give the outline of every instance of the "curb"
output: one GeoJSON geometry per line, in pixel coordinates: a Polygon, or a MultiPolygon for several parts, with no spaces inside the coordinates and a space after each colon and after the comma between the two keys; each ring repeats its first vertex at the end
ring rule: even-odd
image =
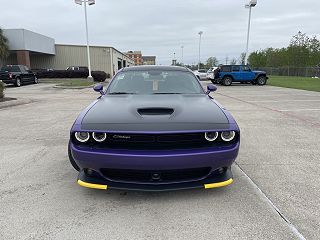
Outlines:
{"type": "Polygon", "coordinates": [[[0,109],[16,106],[27,104],[31,103],[33,101],[30,99],[19,99],[15,100],[11,100],[6,102],[0,102],[0,109]]]}
{"type": "Polygon", "coordinates": [[[66,86],[62,86],[56,85],[54,86],[53,87],[53,88],[62,89],[75,89],[75,90],[79,89],[83,89],[92,88],[94,85],[80,87],[66,86]]]}

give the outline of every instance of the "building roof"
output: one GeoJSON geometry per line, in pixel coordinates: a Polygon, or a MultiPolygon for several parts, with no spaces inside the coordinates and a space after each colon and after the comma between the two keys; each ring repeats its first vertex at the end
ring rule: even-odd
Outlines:
{"type": "Polygon", "coordinates": [[[9,46],[9,50],[13,51],[24,50],[28,51],[41,53],[54,55],[55,53],[55,41],[54,39],[41,34],[37,33],[24,29],[3,29],[3,31],[4,35],[8,38],[9,46]]]}

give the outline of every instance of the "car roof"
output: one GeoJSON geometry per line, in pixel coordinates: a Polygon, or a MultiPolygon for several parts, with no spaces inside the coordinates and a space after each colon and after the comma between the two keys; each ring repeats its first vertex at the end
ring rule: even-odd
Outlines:
{"type": "Polygon", "coordinates": [[[190,70],[185,67],[173,66],[162,66],[148,65],[144,65],[142,66],[136,66],[126,67],[121,70],[124,71],[148,71],[152,70],[165,71],[178,71],[189,72],[190,70]]]}
{"type": "Polygon", "coordinates": [[[220,65],[221,67],[230,66],[247,66],[249,65],[241,64],[236,64],[232,65],[228,64],[230,65],[220,65]]]}

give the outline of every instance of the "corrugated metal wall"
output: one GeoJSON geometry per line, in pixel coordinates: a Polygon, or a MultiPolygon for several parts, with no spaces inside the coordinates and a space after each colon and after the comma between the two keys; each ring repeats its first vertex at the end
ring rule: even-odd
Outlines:
{"type": "MultiPolygon", "coordinates": [[[[41,54],[34,54],[30,55],[31,61],[31,68],[36,69],[47,68],[60,69],[65,69],[70,66],[87,66],[87,54],[85,46],[58,45],[56,45],[56,55],[52,56],[41,54]]],[[[104,71],[107,73],[111,73],[111,69],[110,48],[106,47],[90,47],[90,51],[91,61],[92,70],[99,70],[104,71]]]]}
{"type": "MultiPolygon", "coordinates": [[[[56,55],[34,54],[30,54],[31,66],[32,69],[45,69],[49,68],[56,69],[65,69],[70,66],[87,66],[87,53],[86,46],[68,45],[56,45],[56,55]]],[[[112,66],[115,65],[115,73],[118,69],[116,63],[117,59],[121,59],[126,60],[127,64],[133,65],[133,61],[129,58],[120,52],[112,48],[108,47],[101,47],[91,46],[90,49],[91,62],[92,70],[99,70],[107,72],[105,73],[113,74],[112,66]]]]}

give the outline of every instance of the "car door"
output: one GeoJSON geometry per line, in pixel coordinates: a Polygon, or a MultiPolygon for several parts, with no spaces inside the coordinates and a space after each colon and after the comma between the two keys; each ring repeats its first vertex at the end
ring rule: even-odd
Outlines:
{"type": "Polygon", "coordinates": [[[22,65],[19,65],[20,71],[20,78],[22,83],[29,82],[30,80],[30,76],[28,71],[26,67],[22,65]]]}
{"type": "Polygon", "coordinates": [[[29,83],[30,82],[34,82],[35,75],[34,74],[27,66],[24,66],[27,73],[29,83]]]}
{"type": "Polygon", "coordinates": [[[249,66],[245,65],[241,66],[241,80],[244,81],[250,81],[254,79],[254,74],[251,70],[249,66]]]}
{"type": "Polygon", "coordinates": [[[241,78],[240,70],[240,66],[239,65],[236,65],[232,66],[232,71],[233,81],[239,81],[243,80],[241,78]]]}
{"type": "Polygon", "coordinates": [[[200,78],[201,79],[206,79],[207,75],[207,71],[205,69],[201,69],[199,70],[200,78]]]}

